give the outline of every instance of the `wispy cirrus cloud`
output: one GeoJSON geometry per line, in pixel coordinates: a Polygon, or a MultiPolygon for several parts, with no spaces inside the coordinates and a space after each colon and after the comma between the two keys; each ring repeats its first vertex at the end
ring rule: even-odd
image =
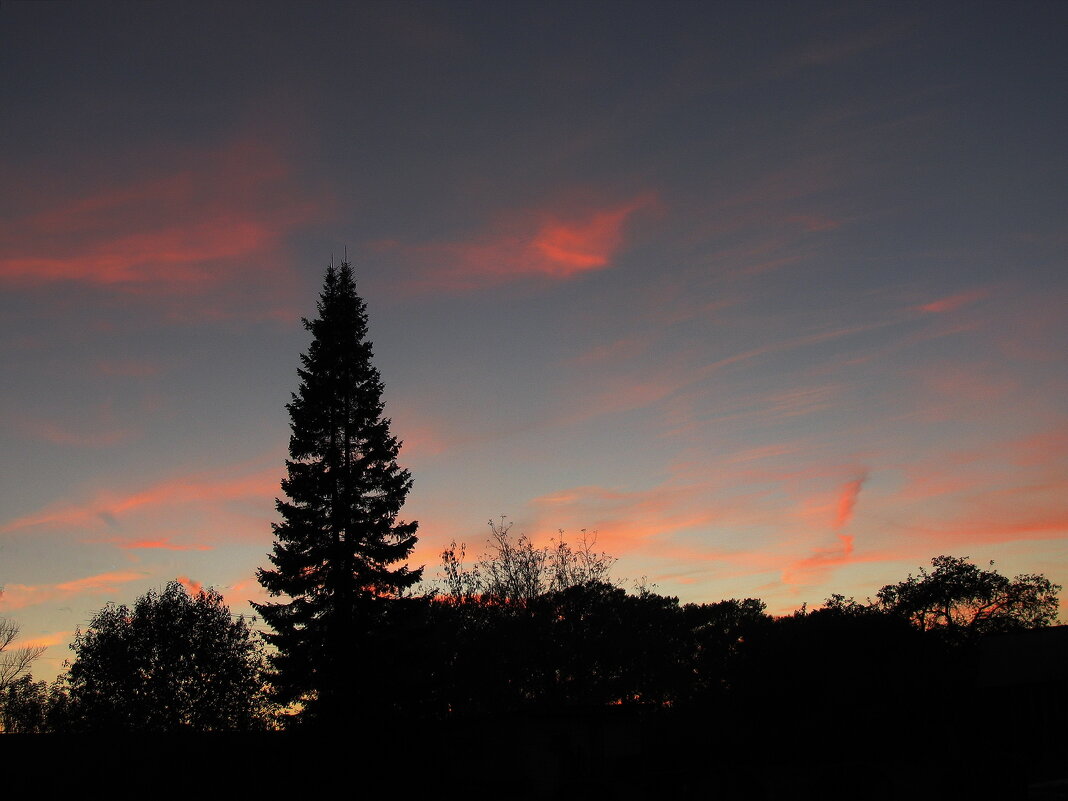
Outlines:
{"type": "Polygon", "coordinates": [[[412,290],[470,291],[511,281],[535,278],[561,280],[608,268],[625,246],[627,225],[638,213],[658,208],[659,202],[656,193],[646,193],[620,201],[595,204],[562,204],[560,208],[549,206],[506,213],[490,225],[488,229],[465,241],[413,244],[381,240],[373,245],[378,251],[396,256],[415,267],[417,277],[405,283],[412,290]]]}
{"type": "Polygon", "coordinates": [[[845,527],[852,519],[859,494],[867,478],[867,473],[865,469],[859,477],[844,484],[840,490],[834,522],[834,529],[839,531],[845,527]]]}
{"type": "Polygon", "coordinates": [[[57,445],[98,448],[109,447],[124,443],[136,437],[140,432],[136,428],[108,426],[85,429],[71,427],[55,421],[25,417],[17,417],[10,423],[18,433],[29,438],[42,440],[57,445]]]}
{"type": "Polygon", "coordinates": [[[215,546],[204,544],[181,544],[172,542],[168,539],[164,538],[163,539],[145,540],[138,540],[127,542],[116,541],[116,545],[120,548],[126,550],[159,550],[182,551],[204,551],[213,550],[215,546]]]}
{"type": "Polygon", "coordinates": [[[919,306],[920,310],[929,313],[941,313],[952,312],[972,304],[989,296],[991,291],[986,288],[976,288],[940,298],[919,306]]]}
{"type": "Polygon", "coordinates": [[[809,556],[787,563],[781,570],[781,581],[787,585],[810,584],[822,580],[830,569],[849,563],[854,559],[854,536],[845,534],[837,534],[838,543],[833,546],[815,549],[809,556]]]}
{"type": "Polygon", "coordinates": [[[125,549],[205,550],[212,548],[211,538],[231,539],[265,530],[274,498],[279,492],[280,468],[253,470],[239,467],[212,473],[186,475],[163,480],[139,489],[101,491],[83,502],[61,502],[31,514],[0,524],[0,534],[38,529],[81,533],[86,540],[116,544],[125,549]],[[142,538],[128,541],[115,539],[114,532],[123,529],[141,532],[142,538]],[[172,536],[161,536],[159,532],[177,529],[192,542],[175,542],[172,536]]]}
{"type": "Polygon", "coordinates": [[[144,579],[149,575],[140,571],[110,571],[56,584],[25,585],[21,584],[5,584],[3,593],[0,597],[0,609],[13,610],[84,595],[95,596],[105,595],[119,591],[124,584],[144,579]]]}
{"type": "Polygon", "coordinates": [[[19,641],[18,645],[21,647],[41,647],[46,648],[57,645],[65,644],[70,638],[73,632],[69,631],[58,631],[29,638],[19,641]]]}
{"type": "MultiPolygon", "coordinates": [[[[837,541],[834,545],[817,547],[805,556],[788,560],[780,569],[782,583],[791,587],[816,583],[822,581],[832,569],[858,561],[877,561],[883,557],[869,552],[862,556],[855,554],[855,536],[843,532],[852,520],[860,492],[868,478],[868,471],[862,468],[855,478],[840,485],[833,506],[833,518],[830,522],[837,541]]],[[[816,508],[820,510],[822,519],[823,504],[817,504],[816,508]]]]}
{"type": "MultiPolygon", "coordinates": [[[[285,281],[289,270],[276,254],[290,232],[323,218],[327,205],[301,184],[280,149],[253,138],[238,138],[220,147],[159,155],[158,163],[132,171],[116,165],[114,184],[81,186],[79,196],[35,198],[32,211],[0,223],[0,285],[16,289],[66,284],[93,287],[101,291],[190,301],[216,289],[240,283],[246,287],[285,281]],[[262,282],[263,271],[272,272],[272,282],[262,282]],[[261,281],[241,281],[255,274],[261,281]]],[[[210,313],[220,313],[224,307],[217,304],[210,313]]]]}

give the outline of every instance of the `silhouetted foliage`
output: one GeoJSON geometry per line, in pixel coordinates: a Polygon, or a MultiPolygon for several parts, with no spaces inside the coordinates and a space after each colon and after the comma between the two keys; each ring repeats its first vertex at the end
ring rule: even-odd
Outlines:
{"type": "Polygon", "coordinates": [[[50,732],[63,732],[68,730],[72,713],[70,700],[63,678],[58,679],[50,684],[43,681],[34,682],[30,676],[23,676],[8,684],[0,693],[0,731],[15,734],[34,734],[50,732]]]}
{"type": "Polygon", "coordinates": [[[522,710],[543,710],[623,704],[658,704],[672,701],[685,681],[687,640],[683,617],[677,599],[646,593],[635,596],[612,584],[592,581],[515,602],[488,595],[475,598],[439,597],[430,603],[429,612],[439,649],[430,662],[434,667],[439,714],[485,714],[522,710]]]}
{"type": "Polygon", "coordinates": [[[299,389],[288,405],[292,433],[282,490],[289,499],[276,501],[282,521],[273,526],[276,539],[270,559],[275,568],[259,570],[259,580],[272,596],[284,596],[289,600],[254,605],[274,631],[266,637],[277,650],[272,656],[278,700],[303,705],[302,720],[323,725],[346,724],[358,706],[365,715],[372,707],[389,708],[395,700],[385,686],[396,679],[398,654],[390,646],[390,603],[420,580],[422,568],[390,567],[407,558],[415,547],[417,523],[395,520],[411,486],[410,473],[397,465],[399,442],[390,432],[390,419],[383,417],[382,385],[367,337],[366,303],[357,294],[350,264],[327,269],[315,319],[302,321],[314,338],[301,360],[299,389]]]}
{"type": "Polygon", "coordinates": [[[765,613],[765,604],[757,599],[748,598],[742,600],[732,599],[706,604],[688,604],[682,607],[689,650],[686,659],[689,675],[682,696],[691,701],[703,704],[718,703],[736,684],[747,640],[761,628],[770,624],[773,619],[765,613]]]}
{"type": "Polygon", "coordinates": [[[766,620],[763,603],[754,599],[680,607],[677,598],[661,596],[642,586],[630,593],[606,580],[615,558],[594,549],[595,539],[585,533],[575,548],[562,535],[548,546],[536,547],[527,536],[511,537],[511,526],[503,520],[490,523],[490,549],[470,568],[463,563],[465,546],[452,543],[442,554],[446,594],[432,599],[429,612],[440,647],[431,661],[438,677],[439,710],[468,713],[622,705],[668,706],[723,692],[743,631],[766,620]]]}
{"type": "Polygon", "coordinates": [[[605,553],[595,552],[596,536],[583,529],[577,547],[567,541],[563,531],[546,546],[538,547],[524,534],[514,539],[511,534],[512,525],[502,516],[499,522],[490,521],[490,551],[469,568],[465,566],[466,544],[453,542],[441,554],[446,592],[455,599],[488,596],[503,602],[525,603],[539,596],[590,583],[603,583],[608,581],[610,569],[616,560],[605,553]]]}
{"type": "Polygon", "coordinates": [[[904,581],[884,586],[878,593],[878,605],[880,609],[905,618],[921,630],[941,632],[951,638],[1046,627],[1056,622],[1059,604],[1057,594],[1061,588],[1040,574],[1022,574],[1010,580],[995,570],[983,570],[963,558],[942,555],[933,559],[931,573],[921,567],[919,576],[909,575],[904,581]]]}
{"type": "Polygon", "coordinates": [[[241,617],[233,619],[219,592],[209,589],[190,595],[181,584],[172,581],[161,591],[149,591],[131,606],[108,604],[93,617],[86,631],[78,630],[71,648],[77,656],[69,668],[70,693],[77,717],[76,727],[91,730],[162,732],[246,730],[260,726],[265,716],[261,652],[247,622],[241,617]]]}

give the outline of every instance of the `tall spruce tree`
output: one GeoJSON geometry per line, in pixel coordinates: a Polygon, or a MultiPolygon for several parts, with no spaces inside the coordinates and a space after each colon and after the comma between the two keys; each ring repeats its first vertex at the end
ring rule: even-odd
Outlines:
{"type": "Polygon", "coordinates": [[[288,499],[275,501],[283,521],[273,525],[276,540],[269,558],[275,569],[258,570],[259,581],[272,596],[287,596],[290,600],[253,605],[274,631],[266,636],[278,651],[272,655],[278,701],[303,703],[302,720],[324,726],[342,725],[352,717],[388,702],[391,693],[381,684],[397,673],[383,628],[387,628],[391,603],[421,578],[422,568],[412,570],[403,562],[415,548],[417,523],[396,521],[412,482],[409,472],[397,466],[399,442],[390,432],[391,421],[383,416],[382,381],[372,362],[372,345],[367,339],[367,307],[357,291],[350,263],[327,269],[315,320],[302,322],[314,337],[298,371],[300,386],[287,406],[291,419],[291,438],[282,489],[288,499]]]}

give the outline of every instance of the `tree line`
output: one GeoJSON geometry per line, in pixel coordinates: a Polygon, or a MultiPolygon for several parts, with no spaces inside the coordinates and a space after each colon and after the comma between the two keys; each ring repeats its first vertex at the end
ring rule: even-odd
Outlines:
{"type": "Polygon", "coordinates": [[[413,479],[397,462],[400,445],[384,412],[383,389],[367,335],[367,313],[348,262],[327,270],[315,320],[303,320],[313,339],[298,368],[300,383],[289,404],[291,438],[269,565],[257,575],[272,600],[254,606],[270,630],[260,638],[246,619],[233,616],[215,589],[191,593],[175,581],[140,598],[131,606],[108,604],[76,635],[67,672],[54,683],[34,682],[27,672],[33,655],[10,649],[14,637],[0,638],[0,724],[5,732],[258,731],[281,728],[328,733],[352,728],[354,723],[477,720],[488,716],[626,707],[713,713],[737,726],[771,715],[839,713],[872,723],[915,706],[935,688],[950,695],[976,642],[990,635],[1047,627],[1057,621],[1059,587],[1037,573],[1008,578],[961,557],[943,556],[865,601],[834,595],[817,608],[777,619],[755,598],[684,604],[645,585],[627,590],[611,579],[612,557],[596,551],[593,538],[558,539],[543,548],[491,521],[490,551],[468,566],[465,545],[453,543],[442,554],[442,584],[430,589],[406,562],[416,543],[418,522],[398,519],[413,479]]]}
{"type": "MultiPolygon", "coordinates": [[[[644,587],[628,590],[604,578],[583,578],[590,567],[563,539],[542,549],[495,527],[492,553],[468,569],[458,559],[456,545],[444,551],[442,587],[391,599],[387,620],[365,639],[366,654],[375,665],[374,702],[357,715],[428,721],[626,705],[683,710],[767,707],[773,696],[782,709],[805,699],[849,696],[852,704],[899,705],[920,690],[926,697],[937,683],[949,691],[974,646],[985,636],[1044,627],[1056,622],[1058,587],[1039,574],[1010,578],[957,557],[937,556],[931,568],[881,589],[875,598],[861,602],[835,594],[819,607],[773,618],[761,600],[751,598],[685,604],[644,587]],[[561,569],[573,571],[577,580],[561,581],[561,569]],[[526,594],[501,593],[524,586],[526,594]]],[[[279,690],[277,669],[270,666],[269,648],[246,619],[232,616],[219,593],[211,588],[192,593],[176,581],[149,592],[131,606],[110,604],[98,612],[70,645],[75,655],[64,674],[49,685],[24,674],[6,679],[0,691],[0,724],[5,732],[100,732],[261,731],[284,727],[320,729],[323,723],[279,690]]],[[[592,571],[599,574],[610,560],[600,553],[592,571]]]]}

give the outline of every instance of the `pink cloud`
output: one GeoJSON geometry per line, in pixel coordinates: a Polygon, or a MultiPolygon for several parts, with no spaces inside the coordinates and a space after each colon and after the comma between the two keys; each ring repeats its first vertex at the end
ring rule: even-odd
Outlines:
{"type": "Polygon", "coordinates": [[[1068,537],[1068,505],[1064,500],[1064,491],[1068,484],[1068,477],[1058,481],[1037,485],[1025,485],[976,493],[960,498],[954,507],[937,515],[925,515],[920,511],[913,516],[908,528],[937,551],[977,543],[1000,543],[1024,540],[1059,539],[1068,537]]]}
{"type": "Polygon", "coordinates": [[[937,313],[952,312],[985,298],[991,293],[988,289],[976,289],[962,292],[933,301],[919,307],[922,311],[930,313],[937,313]]]}
{"type": "Polygon", "coordinates": [[[206,263],[247,255],[264,248],[272,239],[266,226],[252,221],[206,221],[96,242],[80,254],[45,257],[38,256],[6,258],[0,260],[0,278],[12,283],[42,283],[63,281],[162,288],[167,286],[210,284],[218,280],[221,273],[208,267],[206,263]]]}
{"type": "MultiPolygon", "coordinates": [[[[92,286],[104,291],[187,299],[224,287],[262,287],[265,295],[282,292],[292,276],[276,254],[291,231],[323,217],[324,204],[297,183],[294,173],[277,148],[253,139],[238,139],[223,147],[207,150],[159,154],[157,167],[115,179],[114,185],[84,188],[80,197],[36,198],[37,209],[0,225],[0,284],[15,288],[65,283],[92,286]],[[271,281],[263,281],[264,270],[272,272],[271,281]]],[[[122,165],[116,165],[113,174],[122,176],[122,165]]]]}
{"type": "Polygon", "coordinates": [[[575,273],[605,267],[622,244],[624,223],[636,211],[652,203],[652,198],[640,198],[623,205],[594,212],[588,216],[566,220],[549,218],[541,225],[532,242],[533,247],[546,258],[539,266],[540,271],[559,277],[567,277],[575,273]]]}
{"type": "MultiPolygon", "coordinates": [[[[59,503],[35,513],[8,522],[0,527],[0,534],[35,528],[52,529],[68,528],[109,532],[134,522],[140,530],[157,528],[164,523],[170,524],[177,516],[195,513],[208,515],[213,528],[219,528],[220,521],[225,521],[229,532],[238,530],[230,522],[237,520],[248,523],[240,506],[249,502],[262,509],[266,517],[273,506],[270,501],[279,493],[280,467],[235,476],[229,473],[192,475],[167,479],[139,490],[124,492],[103,491],[84,503],[59,503]]],[[[164,542],[161,538],[148,536],[141,543],[164,542]]],[[[255,519],[252,524],[266,526],[266,521],[255,519]]]]}
{"type": "Polygon", "coordinates": [[[906,481],[898,491],[882,500],[878,515],[891,517],[895,530],[906,533],[912,544],[922,543],[933,553],[947,552],[976,543],[1007,543],[1024,540],[1060,539],[1068,536],[1068,504],[1064,490],[1068,487],[1068,451],[1057,446],[1065,442],[1066,432],[1062,423],[1022,437],[991,440],[968,449],[938,454],[902,467],[906,481]]]}
{"type": "Polygon", "coordinates": [[[376,243],[376,249],[394,253],[425,268],[423,276],[410,283],[410,288],[467,291],[518,279],[538,277],[560,280],[608,268],[624,246],[626,226],[636,213],[657,207],[659,200],[651,193],[612,204],[559,210],[551,208],[530,210],[504,215],[486,232],[469,241],[419,245],[409,245],[390,241],[376,243]]]}
{"type": "Polygon", "coordinates": [[[37,585],[7,584],[0,598],[0,609],[13,610],[83,595],[97,596],[115,592],[124,584],[144,579],[148,574],[132,571],[112,571],[57,584],[37,585]]]}
{"type": "Polygon", "coordinates": [[[987,365],[942,365],[935,366],[923,371],[921,375],[925,385],[939,395],[953,399],[956,403],[941,414],[952,414],[959,409],[959,405],[979,401],[983,402],[984,412],[988,403],[1003,398],[1018,386],[1015,379],[1003,371],[999,371],[987,365]]]}
{"type": "Polygon", "coordinates": [[[714,546],[698,549],[679,543],[678,536],[707,532],[712,527],[743,526],[753,521],[752,515],[760,513],[756,497],[761,491],[734,493],[729,498],[718,496],[716,478],[694,476],[692,481],[685,483],[666,483],[647,489],[625,491],[596,486],[577,486],[540,496],[530,502],[533,521],[532,535],[546,540],[562,527],[572,533],[585,529],[598,535],[598,546],[615,557],[636,553],[664,558],[694,559],[699,551],[702,559],[721,558],[723,550],[714,546]]]}
{"type": "Polygon", "coordinates": [[[407,460],[420,461],[432,458],[446,451],[453,443],[452,439],[444,434],[437,426],[427,421],[416,422],[410,419],[405,419],[394,413],[393,421],[399,424],[393,428],[399,432],[403,431],[403,441],[402,448],[403,458],[407,460]]]}
{"type": "Polygon", "coordinates": [[[866,470],[860,477],[844,484],[840,492],[834,524],[834,529],[839,531],[847,525],[852,518],[859,493],[867,477],[866,470]]]}
{"type": "Polygon", "coordinates": [[[61,631],[42,635],[23,640],[18,643],[19,647],[42,647],[46,648],[57,645],[64,644],[68,641],[73,632],[69,631],[61,631]]]}
{"type": "Polygon", "coordinates": [[[254,576],[235,582],[223,592],[224,602],[232,609],[243,607],[251,601],[262,603],[271,600],[266,591],[254,576]]]}
{"type": "Polygon", "coordinates": [[[1033,436],[1029,436],[1004,444],[1015,463],[1025,466],[1037,466],[1050,465],[1068,460],[1068,424],[1061,424],[1053,427],[1033,436]]]}
{"type": "Polygon", "coordinates": [[[185,545],[172,543],[167,539],[157,539],[155,540],[140,540],[124,543],[118,543],[118,547],[128,550],[145,549],[170,550],[173,551],[204,551],[213,550],[214,546],[202,544],[191,544],[185,545]]]}
{"type": "Polygon", "coordinates": [[[203,592],[203,585],[199,582],[195,581],[184,575],[180,575],[176,580],[191,594],[196,595],[203,592]]]}
{"type": "Polygon", "coordinates": [[[809,556],[792,562],[783,567],[781,573],[782,583],[789,585],[815,583],[823,578],[826,572],[832,568],[853,562],[854,542],[854,536],[838,533],[838,545],[826,548],[817,549],[809,556]]]}

